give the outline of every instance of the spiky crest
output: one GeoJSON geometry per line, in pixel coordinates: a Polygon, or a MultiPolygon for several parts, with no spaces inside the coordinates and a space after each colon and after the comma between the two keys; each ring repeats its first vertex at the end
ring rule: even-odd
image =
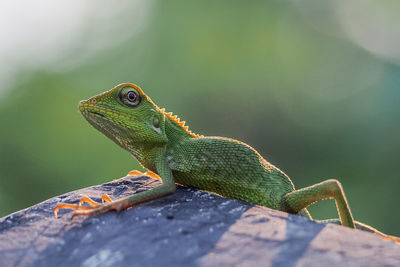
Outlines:
{"type": "Polygon", "coordinates": [[[165,115],[169,118],[177,125],[179,126],[189,134],[194,137],[199,137],[197,138],[205,137],[202,135],[196,134],[191,131],[190,131],[188,126],[185,126],[185,121],[181,121],[179,117],[177,115],[173,115],[173,113],[171,112],[167,112],[166,113],[165,108],[161,108],[163,109],[160,109],[164,115],[165,115]]]}

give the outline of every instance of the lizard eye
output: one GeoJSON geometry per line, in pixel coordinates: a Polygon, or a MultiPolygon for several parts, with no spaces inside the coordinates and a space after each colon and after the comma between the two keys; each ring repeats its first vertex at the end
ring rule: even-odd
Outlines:
{"type": "Polygon", "coordinates": [[[135,102],[137,98],[137,94],[135,92],[131,91],[129,91],[126,95],[127,100],[130,102],[135,102]]]}
{"type": "Polygon", "coordinates": [[[126,106],[131,107],[135,107],[140,103],[141,99],[140,95],[139,94],[136,90],[131,87],[125,87],[124,89],[123,87],[119,94],[120,99],[126,106]]]}

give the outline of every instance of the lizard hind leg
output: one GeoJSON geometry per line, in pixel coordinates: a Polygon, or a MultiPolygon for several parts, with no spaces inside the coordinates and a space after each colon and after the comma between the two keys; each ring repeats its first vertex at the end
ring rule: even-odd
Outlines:
{"type": "Polygon", "coordinates": [[[284,195],[282,203],[282,210],[292,213],[297,213],[301,210],[314,203],[320,200],[327,199],[335,199],[337,208],[339,214],[340,220],[342,225],[355,229],[353,217],[346,198],[341,185],[340,182],[334,179],[330,179],[314,185],[296,190],[295,190],[284,195]]]}

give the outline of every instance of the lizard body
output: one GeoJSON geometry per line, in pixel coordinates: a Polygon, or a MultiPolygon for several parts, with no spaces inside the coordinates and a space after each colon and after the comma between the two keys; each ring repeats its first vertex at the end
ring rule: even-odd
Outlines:
{"type": "Polygon", "coordinates": [[[340,218],[329,221],[352,228],[357,228],[375,233],[383,237],[400,241],[394,237],[388,236],[367,225],[354,221],[341,185],[337,180],[327,180],[315,185],[296,190],[291,180],[286,174],[263,158],[257,151],[247,144],[233,139],[221,137],[206,137],[192,133],[178,117],[159,108],[137,85],[126,83],[118,85],[110,90],[79,103],[79,109],[89,123],[120,146],[128,151],[147,169],[157,174],[164,183],[159,187],[121,199],[113,201],[107,196],[103,198],[109,203],[98,204],[85,196],[81,201],[93,205],[89,207],[64,203],[59,203],[55,210],[55,216],[60,208],[67,208],[76,209],[73,216],[80,215],[90,215],[111,210],[119,210],[172,193],[176,190],[176,183],[216,193],[222,196],[241,200],[254,204],[308,217],[312,219],[306,207],[320,200],[330,198],[335,199],[340,218]]]}

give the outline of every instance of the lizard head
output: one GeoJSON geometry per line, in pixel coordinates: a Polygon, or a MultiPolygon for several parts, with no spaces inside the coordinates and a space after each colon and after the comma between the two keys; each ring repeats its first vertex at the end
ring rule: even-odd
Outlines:
{"type": "Polygon", "coordinates": [[[153,147],[162,146],[168,141],[165,132],[165,117],[163,113],[141,89],[139,86],[129,83],[125,83],[118,85],[110,90],[85,100],[80,101],[79,106],[79,110],[89,123],[120,146],[133,153],[138,147],[151,149],[153,147]]]}

